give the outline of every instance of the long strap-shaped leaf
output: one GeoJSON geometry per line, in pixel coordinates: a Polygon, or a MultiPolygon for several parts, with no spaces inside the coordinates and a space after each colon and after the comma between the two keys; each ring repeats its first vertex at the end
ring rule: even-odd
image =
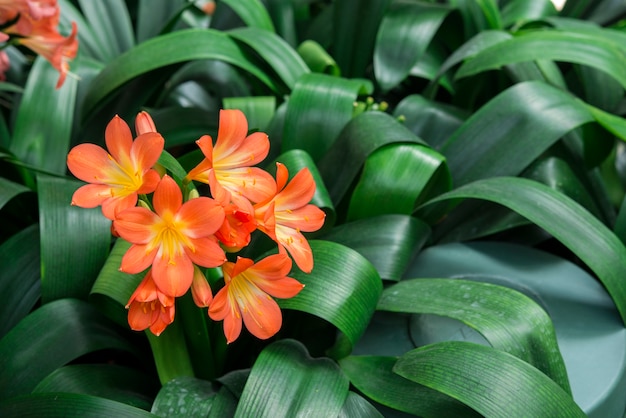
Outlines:
{"type": "Polygon", "coordinates": [[[262,2],[258,0],[223,0],[222,3],[227,4],[242,20],[247,26],[257,28],[274,33],[275,31],[274,26],[270,16],[267,10],[262,2]]]}
{"type": "Polygon", "coordinates": [[[624,48],[617,43],[609,41],[604,37],[588,32],[582,32],[551,30],[543,30],[524,33],[507,41],[501,42],[481,52],[463,64],[456,74],[457,78],[465,77],[491,69],[496,69],[504,65],[525,61],[544,60],[562,61],[590,66],[606,72],[616,79],[622,86],[626,88],[626,73],[624,69],[626,65],[626,56],[624,48]]]}
{"type": "Polygon", "coordinates": [[[477,344],[464,342],[445,342],[427,346],[413,350],[400,357],[392,370],[403,377],[447,394],[459,400],[485,416],[493,418],[528,417],[587,417],[566,392],[547,376],[527,363],[505,352],[477,344]]]}
{"type": "Polygon", "coordinates": [[[139,408],[122,403],[100,397],[69,393],[39,393],[30,395],[13,398],[0,402],[0,415],[4,417],[24,417],[55,418],[99,418],[105,416],[115,416],[131,418],[156,418],[157,416],[139,408]]]}
{"type": "Polygon", "coordinates": [[[337,348],[332,355],[339,357],[348,354],[352,347],[364,332],[374,311],[382,289],[381,279],[372,264],[357,252],[342,245],[327,241],[312,240],[310,244],[314,256],[315,264],[311,274],[305,274],[295,270],[290,274],[306,286],[298,295],[290,299],[281,299],[277,301],[281,308],[294,309],[306,312],[317,316],[329,322],[338,328],[347,338],[349,346],[337,348]]]}
{"type": "Polygon", "coordinates": [[[420,278],[402,281],[383,291],[377,310],[419,314],[435,314],[453,318],[461,321],[480,332],[490,343],[493,347],[509,353],[537,367],[561,386],[566,392],[571,393],[566,369],[558,347],[554,328],[549,316],[539,305],[523,294],[512,289],[492,284],[465,280],[431,279],[420,278]]]}
{"type": "Polygon", "coordinates": [[[211,59],[222,60],[244,69],[271,88],[277,90],[275,83],[248,58],[233,39],[223,32],[207,29],[187,29],[156,37],[140,44],[113,60],[93,81],[90,89],[85,97],[83,114],[89,115],[96,106],[104,99],[125,83],[146,72],[172,64],[199,59],[211,59]]]}
{"type": "Polygon", "coordinates": [[[85,354],[102,349],[117,349],[134,352],[135,348],[119,335],[112,322],[108,321],[91,305],[75,299],[61,299],[44,305],[26,317],[0,340],[0,399],[30,393],[41,380],[54,370],[85,354]]]}
{"type": "Polygon", "coordinates": [[[578,204],[564,195],[534,181],[522,178],[496,177],[474,182],[442,195],[426,203],[428,204],[453,199],[473,198],[491,201],[505,206],[520,214],[547,231],[567,247],[592,269],[604,285],[615,303],[623,321],[626,321],[626,262],[626,248],[612,231],[578,204]]]}
{"type": "Polygon", "coordinates": [[[304,346],[295,340],[282,340],[272,344],[263,350],[252,368],[234,417],[261,417],[312,416],[329,417],[338,415],[348,395],[349,381],[334,362],[327,358],[314,359],[310,357],[304,346]]]}

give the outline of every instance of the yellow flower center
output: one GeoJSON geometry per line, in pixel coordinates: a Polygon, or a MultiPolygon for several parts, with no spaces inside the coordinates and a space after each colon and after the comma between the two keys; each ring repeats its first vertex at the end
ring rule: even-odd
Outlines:
{"type": "Polygon", "coordinates": [[[171,213],[165,213],[159,222],[155,223],[153,227],[155,233],[148,251],[160,246],[159,252],[161,257],[168,257],[170,264],[175,264],[175,259],[184,252],[185,248],[189,248],[193,252],[195,252],[195,248],[189,237],[184,232],[184,223],[179,220],[171,213]]]}

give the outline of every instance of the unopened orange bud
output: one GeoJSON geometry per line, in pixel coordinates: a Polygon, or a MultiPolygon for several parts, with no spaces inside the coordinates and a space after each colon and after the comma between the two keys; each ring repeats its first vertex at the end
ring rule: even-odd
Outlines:
{"type": "Polygon", "coordinates": [[[208,307],[211,302],[213,298],[212,291],[210,285],[209,285],[205,276],[200,269],[196,266],[194,266],[194,274],[192,283],[191,288],[192,295],[194,302],[197,306],[201,308],[208,307]]]}
{"type": "Polygon", "coordinates": [[[150,132],[157,132],[156,127],[153,120],[149,114],[145,111],[141,111],[136,117],[135,122],[135,126],[136,134],[139,135],[150,132]]]}

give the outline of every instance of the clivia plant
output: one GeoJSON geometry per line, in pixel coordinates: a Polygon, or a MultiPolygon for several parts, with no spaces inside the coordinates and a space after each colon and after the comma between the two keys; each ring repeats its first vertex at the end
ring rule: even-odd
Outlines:
{"type": "Polygon", "coordinates": [[[0,416],[405,417],[623,417],[626,358],[626,197],[624,91],[626,87],[625,6],[609,0],[569,0],[557,9],[553,1],[296,0],[0,0],[0,389],[0,416]]]}

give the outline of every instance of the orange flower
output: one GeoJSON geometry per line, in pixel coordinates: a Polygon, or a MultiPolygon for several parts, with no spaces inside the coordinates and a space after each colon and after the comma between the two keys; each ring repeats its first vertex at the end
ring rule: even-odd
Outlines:
{"type": "Polygon", "coordinates": [[[148,271],[145,277],[130,298],[126,308],[129,310],[128,315],[128,322],[131,329],[137,331],[141,331],[150,328],[150,331],[158,337],[168,325],[173,322],[175,313],[174,298],[163,293],[158,289],[153,280],[151,271],[148,271]]]}
{"type": "Polygon", "coordinates": [[[209,174],[213,172],[218,183],[230,192],[232,201],[240,208],[245,211],[252,210],[249,201],[258,202],[266,199],[275,193],[273,178],[262,169],[253,166],[261,162],[267,155],[269,151],[269,140],[266,134],[261,132],[255,132],[248,136],[248,124],[244,114],[238,110],[220,110],[218,137],[214,147],[211,136],[204,135],[196,142],[206,158],[187,174],[187,179],[209,184],[209,174]]]}
{"type": "Polygon", "coordinates": [[[165,175],[157,186],[153,196],[154,212],[142,207],[133,207],[119,213],[113,224],[119,236],[133,244],[122,258],[120,270],[129,273],[139,273],[152,265],[152,275],[159,290],[167,295],[176,297],[184,295],[192,284],[194,273],[194,263],[206,267],[218,267],[226,260],[224,252],[217,243],[217,239],[213,235],[224,221],[224,211],[213,199],[206,197],[198,197],[183,203],[181,190],[172,178],[165,175]]]}
{"type": "Polygon", "coordinates": [[[216,295],[209,308],[209,316],[214,320],[224,320],[224,333],[229,344],[239,337],[242,327],[242,320],[248,330],[257,338],[266,339],[276,334],[282,325],[282,316],[279,306],[270,296],[281,298],[291,298],[300,292],[304,286],[296,280],[286,275],[291,271],[292,261],[286,254],[275,254],[267,257],[255,264],[251,259],[238,257],[236,263],[226,262],[222,267],[224,275],[225,285],[216,295]]]}
{"type": "Polygon", "coordinates": [[[300,269],[307,273],[311,272],[313,265],[313,256],[308,242],[300,231],[309,232],[318,230],[323,226],[325,214],[321,209],[309,203],[315,192],[315,183],[310,171],[306,168],[299,171],[287,186],[288,170],[283,164],[277,162],[277,193],[269,200],[254,206],[257,227],[278,243],[280,251],[287,249],[300,269]]]}
{"type": "Polygon", "coordinates": [[[192,297],[196,305],[201,308],[208,307],[211,302],[213,298],[212,291],[210,285],[209,285],[205,276],[200,269],[196,266],[194,266],[194,273],[192,282],[191,287],[192,297]]]}
{"type": "Polygon", "coordinates": [[[138,198],[138,194],[146,194],[154,191],[160,179],[159,174],[151,167],[156,163],[162,152],[164,145],[164,139],[157,133],[147,133],[139,135],[134,142],[129,126],[119,116],[115,116],[107,126],[105,133],[105,141],[110,154],[102,148],[94,144],[80,144],[73,148],[68,155],[67,163],[70,171],[78,178],[86,182],[90,183],[79,188],[73,195],[72,204],[80,207],[91,208],[101,205],[104,216],[113,221],[119,212],[136,205],[138,198]]]}

